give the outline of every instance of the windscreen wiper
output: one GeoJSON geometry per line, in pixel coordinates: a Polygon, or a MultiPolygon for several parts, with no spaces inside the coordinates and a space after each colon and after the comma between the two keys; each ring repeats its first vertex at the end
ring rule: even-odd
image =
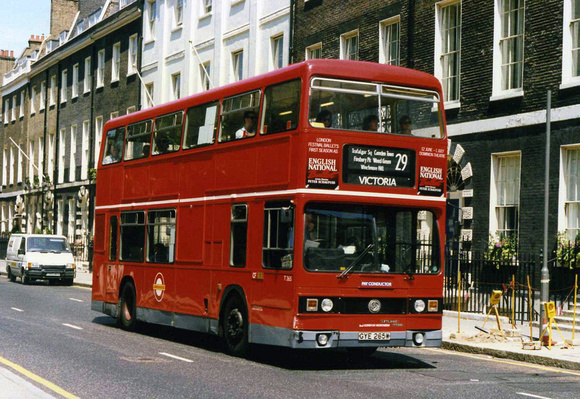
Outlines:
{"type": "Polygon", "coordinates": [[[340,279],[344,278],[348,278],[348,274],[369,251],[374,247],[374,246],[373,242],[367,246],[357,258],[342,272],[336,277],[340,279]]]}

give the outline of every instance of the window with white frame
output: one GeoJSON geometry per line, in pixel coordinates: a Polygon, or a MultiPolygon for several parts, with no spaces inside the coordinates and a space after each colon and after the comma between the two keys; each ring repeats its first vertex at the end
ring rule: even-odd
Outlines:
{"type": "Polygon", "coordinates": [[[57,91],[56,82],[56,75],[52,75],[50,81],[50,91],[49,106],[54,106],[56,103],[56,89],[57,91]]]}
{"type": "Polygon", "coordinates": [[[22,183],[23,181],[23,159],[22,152],[18,147],[16,150],[18,154],[17,167],[17,183],[22,183]]]}
{"type": "Polygon", "coordinates": [[[79,75],[79,64],[74,64],[73,69],[72,74],[73,72],[72,81],[72,92],[71,96],[73,99],[77,97],[78,97],[78,93],[79,75]]]}
{"type": "Polygon", "coordinates": [[[8,170],[8,150],[5,148],[3,151],[2,170],[2,186],[6,186],[7,184],[8,170]]]}
{"type": "Polygon", "coordinates": [[[203,12],[206,14],[208,14],[212,12],[212,0],[202,0],[203,4],[203,12]]]}
{"type": "Polygon", "coordinates": [[[63,235],[64,229],[64,200],[60,199],[58,200],[57,201],[57,216],[56,221],[57,219],[57,224],[56,233],[59,235],[63,235]]]}
{"type": "Polygon", "coordinates": [[[183,21],[183,4],[184,0],[175,0],[175,26],[177,27],[182,25],[183,21]]]}
{"type": "Polygon", "coordinates": [[[19,117],[22,118],[24,117],[25,96],[25,90],[22,90],[20,93],[20,98],[19,113],[19,117]]]}
{"type": "Polygon", "coordinates": [[[559,230],[564,230],[566,233],[566,239],[573,241],[577,239],[580,232],[580,147],[564,148],[562,152],[562,169],[563,180],[560,185],[560,196],[561,212],[563,209],[564,217],[559,217],[559,230]]]}
{"type": "Polygon", "coordinates": [[[14,184],[15,176],[15,159],[14,148],[12,145],[10,148],[10,161],[9,180],[9,184],[12,185],[14,184]]]}
{"type": "Polygon", "coordinates": [[[28,160],[28,178],[31,183],[34,181],[33,176],[35,175],[34,160],[34,150],[35,150],[33,141],[29,141],[28,160]]]}
{"type": "Polygon", "coordinates": [[[155,38],[155,30],[156,10],[156,5],[157,5],[155,0],[149,0],[147,3],[147,40],[154,40],[155,38]]]}
{"type": "Polygon", "coordinates": [[[68,232],[67,234],[69,241],[73,241],[75,236],[75,222],[76,208],[75,210],[76,203],[75,199],[69,199],[68,202],[68,221],[67,228],[68,232]]]}
{"type": "Polygon", "coordinates": [[[60,131],[59,136],[58,159],[58,183],[63,183],[64,181],[65,156],[65,143],[66,129],[62,128],[60,131]]]}
{"type": "Polygon", "coordinates": [[[319,42],[306,48],[306,58],[307,60],[312,59],[317,59],[322,58],[322,42],[319,42]]]}
{"type": "Polygon", "coordinates": [[[43,178],[42,172],[44,169],[43,170],[44,160],[44,142],[43,137],[39,137],[38,140],[37,164],[38,168],[37,172],[39,176],[39,180],[42,184],[43,178]]]}
{"type": "Polygon", "coordinates": [[[172,100],[176,100],[180,98],[181,88],[181,76],[180,72],[175,74],[171,75],[172,90],[172,100]]]}
{"type": "Polygon", "coordinates": [[[85,57],[84,66],[83,88],[83,92],[86,93],[90,92],[91,86],[91,58],[90,56],[86,58],[85,57]]]}
{"type": "Polygon", "coordinates": [[[86,180],[88,177],[89,150],[90,120],[83,121],[82,130],[81,153],[81,180],[86,180]]]}
{"type": "Polygon", "coordinates": [[[380,22],[380,35],[379,62],[385,64],[396,65],[400,65],[400,16],[396,16],[380,22]]]}
{"type": "Polygon", "coordinates": [[[284,52],[283,49],[283,35],[277,35],[279,36],[271,37],[271,41],[272,63],[273,69],[278,69],[283,67],[283,61],[284,63],[283,57],[284,52]]]}
{"type": "Polygon", "coordinates": [[[435,55],[435,76],[439,78],[442,84],[444,97],[445,102],[459,102],[460,86],[460,74],[461,22],[461,1],[445,1],[436,4],[435,55]]]}
{"type": "Polygon", "coordinates": [[[520,161],[521,157],[519,153],[511,154],[496,154],[492,156],[492,168],[490,198],[490,233],[501,239],[506,238],[511,238],[517,240],[519,227],[520,180],[520,172],[521,168],[520,161]]]}
{"type": "Polygon", "coordinates": [[[71,126],[70,141],[70,152],[69,175],[69,181],[71,182],[75,181],[76,169],[76,145],[77,125],[71,126]]]}
{"type": "Polygon", "coordinates": [[[97,168],[100,152],[102,139],[103,129],[103,116],[97,116],[95,119],[95,136],[94,159],[94,167],[97,168]]]}
{"type": "Polygon", "coordinates": [[[232,81],[239,81],[243,79],[243,50],[241,50],[232,53],[232,81]]]}
{"type": "Polygon", "coordinates": [[[9,122],[9,106],[10,102],[8,98],[4,103],[4,124],[8,124],[9,122]]]}
{"type": "Polygon", "coordinates": [[[119,81],[120,77],[121,49],[121,47],[120,42],[113,44],[112,60],[111,67],[111,82],[114,82],[119,81]]]}
{"type": "Polygon", "coordinates": [[[61,103],[65,103],[67,100],[67,83],[68,73],[66,69],[61,72],[61,86],[60,91],[61,89],[60,95],[60,99],[61,103]]]}
{"type": "Polygon", "coordinates": [[[137,70],[137,66],[138,46],[138,35],[137,34],[130,36],[129,40],[128,63],[128,75],[136,74],[137,70]]]}
{"type": "Polygon", "coordinates": [[[154,106],[154,100],[153,102],[154,94],[154,83],[152,82],[150,83],[145,84],[145,91],[144,96],[145,94],[145,99],[146,107],[149,108],[154,106]]]}
{"type": "Polygon", "coordinates": [[[44,81],[41,82],[39,97],[39,111],[44,110],[45,106],[45,100],[46,82],[44,81]]]}
{"type": "Polygon", "coordinates": [[[36,103],[36,95],[37,89],[36,91],[36,86],[32,86],[31,90],[30,103],[30,113],[31,115],[35,114],[36,110],[35,101],[36,103]]]}
{"type": "Polygon", "coordinates": [[[200,74],[201,84],[202,90],[209,90],[211,87],[211,65],[210,61],[200,65],[200,74]]]}
{"type": "Polygon", "coordinates": [[[359,55],[358,36],[358,30],[341,35],[340,39],[341,51],[341,59],[350,60],[358,60],[359,55]]]}
{"type": "Polygon", "coordinates": [[[16,120],[16,112],[17,100],[17,96],[15,95],[13,95],[12,101],[11,116],[11,120],[14,121],[16,120]]]}
{"type": "Polygon", "coordinates": [[[494,95],[499,95],[505,92],[521,93],[523,87],[524,27],[524,18],[525,0],[495,0],[494,2],[496,9],[494,27],[494,53],[493,60],[494,68],[493,91],[494,95]]]}
{"type": "Polygon", "coordinates": [[[47,166],[48,175],[50,179],[53,179],[55,167],[55,156],[54,152],[55,146],[55,134],[49,134],[48,137],[48,141],[47,162],[48,162],[47,166]]]}
{"type": "Polygon", "coordinates": [[[566,84],[578,85],[580,82],[580,0],[564,0],[563,5],[563,29],[562,52],[562,83],[566,88],[566,84]]]}
{"type": "Polygon", "coordinates": [[[134,106],[130,106],[129,108],[128,106],[126,113],[127,115],[132,113],[136,111],[136,107],[134,106]]]}
{"type": "Polygon", "coordinates": [[[118,117],[119,116],[119,112],[118,111],[114,111],[110,113],[110,119],[108,120],[111,120],[118,117]]]}
{"type": "Polygon", "coordinates": [[[104,86],[105,64],[105,50],[103,49],[98,52],[97,65],[97,82],[96,86],[98,87],[102,87],[104,86]]]}

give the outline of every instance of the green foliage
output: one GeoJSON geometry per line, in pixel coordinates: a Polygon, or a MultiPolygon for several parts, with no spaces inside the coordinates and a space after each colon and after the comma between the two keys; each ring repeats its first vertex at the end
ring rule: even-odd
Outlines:
{"type": "Polygon", "coordinates": [[[558,239],[556,251],[556,261],[562,265],[570,268],[571,270],[575,266],[580,265],[580,236],[576,236],[574,240],[570,239],[565,231],[558,233],[558,239]]]}
{"type": "Polygon", "coordinates": [[[518,251],[517,246],[517,240],[516,236],[495,236],[490,234],[488,244],[488,249],[486,254],[486,258],[490,260],[497,261],[504,261],[511,260],[516,256],[518,251]]]}

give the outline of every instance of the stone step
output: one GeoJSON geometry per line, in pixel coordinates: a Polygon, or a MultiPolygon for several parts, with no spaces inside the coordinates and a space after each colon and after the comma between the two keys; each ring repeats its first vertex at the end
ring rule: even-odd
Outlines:
{"type": "MultiPolygon", "coordinates": [[[[565,329],[571,331],[572,329],[573,323],[573,319],[572,317],[562,316],[558,316],[554,318],[555,321],[561,329],[565,329]]],[[[576,331],[580,331],[580,319],[578,316],[576,319],[576,331]]]]}
{"type": "MultiPolygon", "coordinates": [[[[562,316],[567,317],[573,317],[574,311],[573,305],[571,308],[567,310],[563,310],[562,315],[562,316]]],[[[580,320],[580,304],[577,304],[576,309],[576,316],[577,320],[580,320]]]]}

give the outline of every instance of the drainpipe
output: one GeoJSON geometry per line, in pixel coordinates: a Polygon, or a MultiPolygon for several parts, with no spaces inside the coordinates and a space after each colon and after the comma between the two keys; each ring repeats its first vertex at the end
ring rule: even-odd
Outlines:
{"type": "Polygon", "coordinates": [[[408,0],[408,12],[407,35],[407,68],[414,68],[414,55],[413,57],[414,49],[414,23],[415,17],[414,19],[415,9],[415,0],[408,0]]]}
{"type": "Polygon", "coordinates": [[[290,0],[290,11],[289,32],[289,55],[288,59],[290,64],[288,65],[293,64],[294,60],[293,53],[293,47],[294,49],[293,42],[294,31],[295,21],[295,0],[290,0]]]}

